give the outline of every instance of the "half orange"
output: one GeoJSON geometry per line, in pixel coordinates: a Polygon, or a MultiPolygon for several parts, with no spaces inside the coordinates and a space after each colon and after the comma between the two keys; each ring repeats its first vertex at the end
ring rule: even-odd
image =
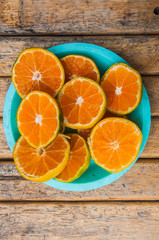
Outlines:
{"type": "Polygon", "coordinates": [[[126,119],[118,118],[106,118],[98,123],[92,130],[89,139],[88,137],[88,142],[91,154],[93,159],[99,166],[112,173],[116,173],[121,171],[129,166],[137,157],[139,153],[140,148],[142,141],[142,134],[140,130],[136,124],[126,119]]]}
{"type": "Polygon", "coordinates": [[[39,149],[32,148],[22,136],[19,138],[14,148],[13,152],[13,156],[15,164],[18,170],[23,177],[27,179],[32,181],[43,182],[47,181],[53,178],[61,172],[65,167],[69,159],[70,147],[70,145],[68,141],[63,135],[59,134],[56,138],[50,145],[45,148],[39,149]]]}
{"type": "Polygon", "coordinates": [[[37,148],[41,148],[46,146],[52,141],[56,138],[57,135],[60,130],[60,111],[57,102],[49,95],[43,92],[38,91],[34,91],[30,93],[29,93],[21,102],[17,112],[17,123],[19,131],[21,134],[31,146],[37,148]]]}
{"type": "Polygon", "coordinates": [[[71,182],[80,177],[88,168],[89,167],[91,158],[88,147],[84,139],[80,136],[76,134],[70,134],[68,135],[72,138],[69,140],[70,144],[70,157],[68,162],[66,166],[62,172],[57,176],[56,175],[56,180],[64,182],[71,182]]]}
{"type": "Polygon", "coordinates": [[[64,68],[65,72],[65,82],[77,77],[84,77],[89,78],[97,82],[101,81],[100,80],[100,74],[98,69],[94,61],[91,59],[87,57],[79,55],[70,55],[63,57],[61,60],[61,62],[64,68]]]}
{"type": "Polygon", "coordinates": [[[64,80],[65,76],[63,67],[59,59],[52,53],[44,49],[40,48],[31,48],[25,50],[21,52],[13,66],[12,73],[12,81],[20,97],[23,98],[30,92],[35,90],[39,90],[47,93],[51,95],[52,96],[56,96],[59,91],[64,83],[64,80]]]}
{"type": "Polygon", "coordinates": [[[139,104],[141,100],[142,94],[142,82],[140,74],[136,71],[127,65],[123,63],[117,63],[112,66],[107,70],[103,76],[101,81],[101,85],[105,92],[107,96],[107,109],[112,112],[120,115],[124,115],[129,113],[133,111],[139,104]]]}
{"type": "Polygon", "coordinates": [[[66,126],[75,129],[85,129],[93,127],[103,116],[106,110],[106,96],[103,90],[99,84],[92,80],[87,78],[79,77],[71,80],[65,84],[59,94],[58,99],[62,109],[64,118],[64,122],[66,126]]]}

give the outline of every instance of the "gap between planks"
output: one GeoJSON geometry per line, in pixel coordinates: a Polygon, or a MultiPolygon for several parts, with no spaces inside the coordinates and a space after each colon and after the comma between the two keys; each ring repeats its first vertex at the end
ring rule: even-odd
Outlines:
{"type": "Polygon", "coordinates": [[[98,206],[104,205],[102,206],[109,204],[124,204],[122,203],[130,204],[130,205],[134,203],[135,204],[145,204],[149,203],[156,204],[159,206],[159,200],[83,200],[68,200],[64,201],[58,200],[55,201],[51,200],[15,200],[7,201],[9,200],[0,200],[0,205],[5,204],[7,205],[8,204],[21,205],[37,204],[38,206],[41,202],[44,205],[52,204],[57,205],[72,205],[70,206],[77,205],[90,205],[95,204],[93,203],[100,205],[98,206]]]}
{"type": "Polygon", "coordinates": [[[113,34],[107,33],[98,33],[100,34],[89,33],[85,34],[87,33],[70,33],[64,34],[66,33],[60,33],[58,34],[50,33],[44,32],[46,33],[38,33],[28,34],[30,33],[23,34],[19,33],[15,34],[8,33],[10,34],[2,33],[0,33],[0,37],[14,37],[18,38],[25,37],[23,38],[32,37],[52,37],[71,37],[90,37],[121,37],[119,36],[126,37],[138,37],[142,36],[144,37],[149,36],[153,37],[157,36],[157,37],[159,36],[159,32],[153,33],[118,33],[111,33],[113,34]]]}

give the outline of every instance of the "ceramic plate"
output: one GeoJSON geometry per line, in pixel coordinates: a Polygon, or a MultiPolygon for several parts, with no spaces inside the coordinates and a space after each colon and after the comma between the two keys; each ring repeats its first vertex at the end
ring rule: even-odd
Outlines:
{"type": "MultiPolygon", "coordinates": [[[[122,171],[122,172],[114,174],[108,172],[96,165],[92,159],[89,169],[78,179],[71,183],[65,183],[59,182],[53,179],[49,181],[44,183],[45,184],[52,187],[63,190],[74,191],[83,191],[96,189],[100,187],[104,186],[118,179],[122,176],[133,166],[136,161],[127,168],[122,171]]],[[[63,57],[70,54],[76,54],[83,55],[89,57],[94,60],[98,67],[101,75],[102,76],[107,69],[113,64],[122,62],[126,64],[126,61],[116,54],[106,49],[96,45],[84,43],[68,43],[49,48],[48,50],[52,52],[59,58],[63,57]]],[[[7,93],[4,105],[3,116],[3,122],[5,135],[10,149],[12,151],[15,144],[20,135],[17,128],[16,119],[16,113],[21,100],[14,87],[12,82],[7,93]]],[[[143,93],[141,102],[139,106],[131,113],[127,115],[128,119],[129,119],[136,123],[141,130],[143,135],[143,139],[142,143],[138,157],[139,157],[143,150],[147,141],[150,129],[151,119],[151,115],[149,99],[146,90],[143,85],[143,93]]],[[[69,131],[69,129],[66,130],[69,131]]]]}

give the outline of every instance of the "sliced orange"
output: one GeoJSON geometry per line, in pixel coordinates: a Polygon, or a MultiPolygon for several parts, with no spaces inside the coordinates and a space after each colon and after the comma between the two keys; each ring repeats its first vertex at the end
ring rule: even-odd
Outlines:
{"type": "Polygon", "coordinates": [[[103,76],[101,81],[101,85],[105,92],[107,96],[107,109],[112,112],[117,114],[124,115],[129,113],[133,111],[139,104],[141,100],[142,94],[142,82],[140,74],[136,71],[127,65],[122,63],[117,63],[119,64],[115,64],[108,69],[103,76]]]}
{"type": "Polygon", "coordinates": [[[85,141],[82,137],[77,134],[71,134],[68,136],[71,136],[70,143],[70,157],[68,162],[66,166],[62,172],[57,176],[56,175],[56,180],[64,182],[71,182],[80,177],[88,168],[90,164],[91,157],[89,152],[88,147],[85,141]]]}
{"type": "Polygon", "coordinates": [[[45,148],[39,149],[32,148],[22,136],[19,138],[14,148],[13,152],[13,156],[15,164],[18,170],[23,177],[27,179],[32,181],[43,182],[47,181],[53,178],[61,172],[65,167],[66,166],[69,159],[70,149],[70,145],[68,141],[63,135],[59,134],[56,138],[50,145],[45,148]]]}
{"type": "Polygon", "coordinates": [[[64,80],[65,76],[63,67],[59,59],[52,53],[44,49],[40,48],[32,48],[22,51],[13,66],[12,73],[12,80],[15,87],[20,97],[23,98],[30,92],[34,90],[39,90],[47,93],[51,95],[52,96],[56,96],[59,91],[64,83],[64,80]]]}
{"type": "Polygon", "coordinates": [[[60,120],[60,113],[58,105],[54,99],[49,95],[43,92],[38,91],[34,91],[30,93],[22,100],[17,113],[17,122],[19,131],[21,134],[31,146],[37,148],[41,148],[46,146],[52,141],[56,138],[57,135],[60,130],[61,125],[60,120]]]}
{"type": "MultiPolygon", "coordinates": [[[[77,131],[80,136],[82,136],[87,142],[87,139],[89,136],[91,132],[92,128],[88,129],[78,129],[77,131]]],[[[120,117],[117,115],[108,111],[106,111],[102,119],[110,117],[120,117]]],[[[122,118],[128,118],[126,116],[122,115],[123,116],[119,116],[122,118]]]]}
{"type": "Polygon", "coordinates": [[[100,81],[100,74],[98,69],[94,61],[91,59],[87,57],[79,55],[70,55],[63,57],[61,60],[61,62],[64,68],[65,72],[65,82],[77,77],[86,77],[98,82],[100,81]]]}
{"type": "Polygon", "coordinates": [[[103,116],[106,110],[106,98],[105,94],[103,90],[99,84],[92,80],[87,78],[79,77],[80,78],[75,78],[66,83],[63,87],[59,94],[58,99],[62,109],[64,118],[64,122],[66,126],[75,129],[85,129],[93,127],[103,116]]]}
{"type": "Polygon", "coordinates": [[[139,153],[140,148],[142,141],[142,134],[140,130],[136,124],[126,119],[118,118],[106,118],[98,123],[92,130],[89,139],[88,137],[88,142],[92,158],[99,166],[112,173],[116,173],[121,171],[129,166],[137,157],[139,153]]]}

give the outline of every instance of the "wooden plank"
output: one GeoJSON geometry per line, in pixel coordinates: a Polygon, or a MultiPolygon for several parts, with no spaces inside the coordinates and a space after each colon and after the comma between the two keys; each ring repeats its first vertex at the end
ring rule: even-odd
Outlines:
{"type": "Polygon", "coordinates": [[[11,79],[9,78],[4,78],[6,77],[1,78],[0,76],[0,117],[4,116],[3,115],[3,111],[4,103],[7,91],[8,91],[9,86],[11,82],[11,79]]]}
{"type": "Polygon", "coordinates": [[[80,239],[85,240],[94,239],[106,240],[126,239],[130,240],[135,239],[154,240],[159,239],[159,230],[158,226],[159,216],[159,203],[104,203],[68,203],[48,203],[7,203],[0,203],[1,223],[1,234],[0,232],[1,239],[13,239],[17,240],[40,239],[54,240],[71,239],[75,240],[80,239]]]}
{"type": "Polygon", "coordinates": [[[1,34],[41,34],[111,34],[140,33],[159,33],[158,24],[159,26],[159,20],[158,16],[154,14],[154,8],[158,7],[158,0],[139,0],[133,1],[129,0],[125,1],[119,0],[110,1],[100,0],[96,0],[92,1],[88,0],[72,0],[68,1],[62,0],[45,1],[41,0],[36,1],[28,0],[23,1],[21,0],[1,0],[0,5],[1,13],[0,17],[1,25],[0,23],[1,34]]]}
{"type": "MultiPolygon", "coordinates": [[[[158,118],[152,118],[151,128],[150,133],[148,140],[148,141],[144,150],[140,157],[143,158],[158,158],[159,156],[159,140],[158,142],[159,136],[159,123],[158,118]]],[[[10,151],[6,141],[3,128],[2,119],[0,119],[0,158],[12,158],[12,156],[11,151],[10,151]]]]}
{"type": "Polygon", "coordinates": [[[149,137],[144,150],[140,157],[143,158],[159,158],[159,118],[152,118],[151,123],[151,127],[149,137]]]}
{"type": "Polygon", "coordinates": [[[25,178],[21,177],[15,166],[13,162],[0,162],[0,201],[64,201],[108,201],[119,200],[117,201],[136,200],[144,201],[153,200],[159,200],[159,183],[158,185],[159,177],[158,172],[159,166],[159,162],[157,159],[151,160],[144,159],[142,160],[139,159],[135,165],[121,178],[111,184],[96,190],[89,191],[83,192],[71,192],[59,190],[49,187],[41,183],[32,182],[24,179],[25,178]]]}
{"type": "Polygon", "coordinates": [[[27,48],[32,47],[39,47],[48,48],[60,44],[74,42],[84,42],[98,45],[109,49],[118,54],[122,57],[134,68],[140,72],[140,74],[147,75],[145,74],[152,75],[159,75],[159,40],[158,36],[146,36],[140,35],[142,36],[99,36],[101,37],[95,36],[73,36],[67,37],[69,36],[63,36],[35,37],[0,37],[0,50],[1,54],[0,63],[1,68],[0,69],[0,76],[11,76],[11,69],[14,62],[18,56],[21,51],[27,48]]]}
{"type": "MultiPolygon", "coordinates": [[[[150,101],[151,107],[151,115],[154,116],[159,116],[159,104],[158,106],[159,98],[159,93],[158,95],[159,87],[159,77],[155,77],[153,76],[149,77],[143,76],[142,79],[148,93],[150,101]]],[[[4,77],[0,77],[0,87],[1,85],[0,92],[0,104],[1,102],[0,109],[0,117],[4,116],[3,115],[3,107],[6,94],[9,86],[11,82],[11,79],[9,78],[4,77]]]]}
{"type": "Polygon", "coordinates": [[[142,79],[143,79],[143,83],[147,91],[149,97],[151,108],[151,115],[154,116],[159,116],[159,93],[158,95],[159,87],[159,77],[155,77],[151,76],[152,77],[143,76],[142,79]]]}

